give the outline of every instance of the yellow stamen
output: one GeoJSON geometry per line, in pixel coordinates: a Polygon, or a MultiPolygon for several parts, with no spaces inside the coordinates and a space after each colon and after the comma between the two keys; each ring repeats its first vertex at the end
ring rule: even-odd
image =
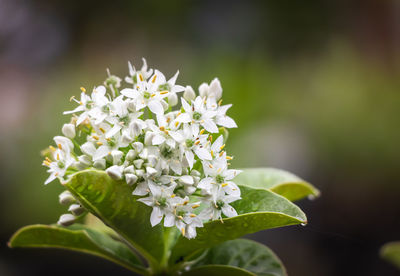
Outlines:
{"type": "Polygon", "coordinates": [[[106,131],[104,129],[100,127],[101,128],[99,128],[102,133],[105,133],[106,131]]]}
{"type": "Polygon", "coordinates": [[[104,144],[103,143],[99,141],[100,142],[95,143],[100,146],[104,144]]]}
{"type": "Polygon", "coordinates": [[[165,127],[164,126],[160,126],[159,128],[161,131],[165,131],[165,127]]]}
{"type": "Polygon", "coordinates": [[[214,157],[214,154],[212,149],[211,152],[211,156],[214,157]]]}
{"type": "Polygon", "coordinates": [[[173,194],[172,193],[171,198],[173,198],[177,195],[173,194]]]}
{"type": "Polygon", "coordinates": [[[60,160],[60,157],[58,152],[57,155],[57,160],[60,160]]]}
{"type": "Polygon", "coordinates": [[[223,144],[220,148],[221,151],[225,146],[225,144],[223,144]]]}
{"type": "Polygon", "coordinates": [[[194,214],[190,214],[190,218],[191,217],[193,218],[197,216],[194,214]]]}
{"type": "Polygon", "coordinates": [[[99,137],[96,135],[91,136],[96,140],[99,140],[99,137]]]}
{"type": "Polygon", "coordinates": [[[220,173],[222,169],[220,168],[218,168],[217,173],[220,173]]]}
{"type": "Polygon", "coordinates": [[[226,156],[227,161],[228,160],[232,160],[234,158],[230,156],[226,156]]]}
{"type": "Polygon", "coordinates": [[[182,220],[183,220],[183,217],[182,216],[178,216],[179,219],[182,220]]]}
{"type": "Polygon", "coordinates": [[[176,127],[180,124],[179,123],[177,120],[175,123],[175,127],[176,127]]]}
{"type": "Polygon", "coordinates": [[[56,150],[53,146],[49,146],[49,148],[51,151],[55,151],[56,150]]]}
{"type": "Polygon", "coordinates": [[[47,157],[46,156],[45,160],[50,163],[53,162],[47,157]]]}
{"type": "Polygon", "coordinates": [[[111,141],[111,138],[106,138],[107,141],[111,141]]]}
{"type": "Polygon", "coordinates": [[[223,100],[221,99],[218,103],[219,107],[221,105],[223,100]]]}
{"type": "Polygon", "coordinates": [[[222,187],[226,187],[228,184],[229,183],[225,183],[221,184],[222,187]]]}
{"type": "Polygon", "coordinates": [[[152,83],[155,83],[157,76],[158,75],[154,75],[152,79],[152,83]]]}
{"type": "Polygon", "coordinates": [[[191,208],[195,209],[201,206],[199,204],[195,204],[191,206],[193,207],[191,208]]]}
{"type": "Polygon", "coordinates": [[[183,205],[187,205],[189,202],[190,201],[185,200],[183,203],[183,205]]]}
{"type": "Polygon", "coordinates": [[[43,161],[43,164],[47,166],[50,166],[50,162],[46,161],[43,161]]]}
{"type": "Polygon", "coordinates": [[[224,151],[221,151],[219,155],[219,157],[223,157],[222,156],[224,153],[224,151]]]}
{"type": "Polygon", "coordinates": [[[157,95],[153,93],[151,96],[152,98],[156,96],[157,95]]]}
{"type": "Polygon", "coordinates": [[[213,165],[209,164],[209,167],[212,168],[213,168],[213,165]]]}
{"type": "Polygon", "coordinates": [[[161,205],[158,201],[154,202],[157,203],[155,204],[160,206],[161,205]]]}
{"type": "Polygon", "coordinates": [[[203,129],[200,131],[200,135],[204,134],[205,130],[206,129],[203,129]]]}
{"type": "Polygon", "coordinates": [[[139,74],[139,78],[141,82],[142,81],[144,80],[142,74],[139,74]]]}
{"type": "Polygon", "coordinates": [[[62,150],[62,146],[63,145],[59,144],[57,145],[60,150],[62,150]]]}
{"type": "Polygon", "coordinates": [[[83,105],[83,102],[81,101],[78,103],[81,105],[83,105]]]}
{"type": "Polygon", "coordinates": [[[84,87],[80,87],[80,90],[84,93],[86,93],[86,89],[84,87]]]}
{"type": "Polygon", "coordinates": [[[171,120],[171,118],[169,117],[167,117],[166,121],[168,124],[171,120]]]}
{"type": "Polygon", "coordinates": [[[185,234],[185,228],[181,228],[182,235],[184,236],[185,234]]]}
{"type": "Polygon", "coordinates": [[[56,171],[55,176],[58,176],[60,174],[57,172],[56,171]]]}
{"type": "Polygon", "coordinates": [[[169,93],[168,91],[164,91],[160,92],[161,96],[162,95],[169,93]]]}
{"type": "Polygon", "coordinates": [[[75,97],[76,96],[71,96],[69,100],[71,102],[75,97]]]}
{"type": "Polygon", "coordinates": [[[199,140],[195,142],[195,145],[198,145],[200,142],[200,140],[199,140]]]}

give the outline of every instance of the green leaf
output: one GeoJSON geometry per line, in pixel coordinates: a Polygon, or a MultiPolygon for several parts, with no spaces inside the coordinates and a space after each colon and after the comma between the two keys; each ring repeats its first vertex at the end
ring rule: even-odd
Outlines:
{"type": "Polygon", "coordinates": [[[234,181],[237,185],[250,187],[268,189],[276,193],[285,197],[291,201],[296,201],[308,196],[311,198],[318,197],[320,193],[314,186],[293,174],[286,171],[272,168],[249,168],[245,169],[244,168],[242,173],[235,177],[234,181]]]}
{"type": "Polygon", "coordinates": [[[152,228],[150,221],[151,208],[136,200],[138,197],[132,195],[133,188],[128,185],[123,181],[116,181],[110,178],[105,171],[87,170],[74,174],[69,181],[62,184],[79,200],[84,207],[103,221],[104,223],[115,231],[130,244],[149,261],[151,265],[157,266],[164,254],[163,228],[160,224],[152,228]]]}
{"type": "Polygon", "coordinates": [[[57,226],[39,225],[33,225],[24,227],[18,230],[10,239],[9,244],[10,248],[21,247],[59,248],[72,250],[90,254],[104,258],[116,263],[138,273],[146,273],[146,268],[142,266],[141,262],[135,254],[124,244],[113,239],[105,234],[86,227],[82,225],[76,224],[67,228],[57,226]]]}
{"type": "Polygon", "coordinates": [[[271,276],[283,276],[287,275],[286,271],[282,263],[276,255],[267,247],[255,241],[244,239],[235,239],[237,240],[228,241],[214,247],[209,250],[196,266],[201,266],[214,264],[223,265],[227,265],[241,268],[256,274],[256,275],[271,276]]]}
{"type": "Polygon", "coordinates": [[[244,235],[267,229],[297,224],[306,223],[307,221],[305,214],[294,204],[285,198],[268,190],[245,187],[241,187],[241,195],[242,199],[231,204],[238,211],[238,216],[230,218],[224,218],[223,223],[218,220],[205,223],[203,228],[197,228],[197,238],[190,240],[183,237],[179,237],[173,249],[170,264],[186,259],[190,259],[190,255],[195,254],[198,250],[207,248],[225,241],[235,239],[244,235]]]}
{"type": "Polygon", "coordinates": [[[400,269],[400,241],[394,241],[396,242],[391,242],[384,245],[381,249],[380,253],[382,257],[383,258],[391,263],[400,269]]]}
{"type": "Polygon", "coordinates": [[[243,269],[231,266],[225,265],[206,265],[204,266],[198,267],[191,270],[183,273],[182,275],[185,276],[205,276],[203,275],[212,276],[221,276],[225,275],[234,276],[253,276],[257,275],[243,269]]]}

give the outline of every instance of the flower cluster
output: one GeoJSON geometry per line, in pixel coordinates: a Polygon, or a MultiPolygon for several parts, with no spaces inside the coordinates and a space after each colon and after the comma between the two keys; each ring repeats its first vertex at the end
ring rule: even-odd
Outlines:
{"type": "MultiPolygon", "coordinates": [[[[104,85],[96,86],[90,94],[83,87],[80,99],[70,98],[79,105],[74,109],[63,114],[73,114],[70,123],[64,125],[62,129],[63,136],[54,137],[56,147],[49,146],[49,154],[43,164],[49,168],[50,177],[46,180],[46,184],[57,178],[65,180],[75,172],[90,168],[106,171],[113,179],[125,181],[129,185],[133,185],[133,195],[138,196],[138,201],[152,207],[150,222],[152,226],[162,223],[166,227],[176,226],[184,236],[190,239],[196,237],[196,227],[202,227],[205,221],[237,216],[236,210],[229,204],[240,199],[240,189],[232,180],[240,171],[229,168],[229,161],[233,157],[226,155],[223,131],[227,128],[237,127],[235,121],[225,114],[232,105],[222,105],[222,90],[219,80],[215,79],[209,84],[200,84],[198,96],[190,86],[185,87],[175,84],[179,71],[169,80],[158,70],[149,69],[143,58],[143,66],[139,71],[129,63],[129,75],[124,78],[126,88],[122,88],[122,79],[109,73],[104,85]]],[[[73,201],[70,194],[67,192],[60,195],[60,202],[73,203],[69,209],[74,213],[61,216],[59,223],[64,224],[72,223],[77,215],[81,214],[81,207],[73,201]]]]}

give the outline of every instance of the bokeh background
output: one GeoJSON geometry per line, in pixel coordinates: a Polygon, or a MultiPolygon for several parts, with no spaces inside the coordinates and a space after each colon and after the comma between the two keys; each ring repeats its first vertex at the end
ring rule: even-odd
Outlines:
{"type": "Polygon", "coordinates": [[[322,192],[322,197],[312,201],[298,202],[308,215],[310,223],[305,227],[298,226],[261,232],[250,236],[270,246],[284,262],[290,275],[400,275],[394,267],[379,258],[378,250],[384,242],[400,239],[400,77],[400,1],[378,0],[352,1],[347,0],[271,1],[146,1],[0,0],[0,266],[0,275],[131,275],[127,270],[94,257],[58,250],[11,250],[6,247],[7,240],[18,227],[34,223],[54,223],[66,209],[58,203],[57,195],[62,189],[57,183],[43,186],[47,174],[41,164],[40,151],[49,144],[67,119],[61,111],[71,109],[70,96],[79,94],[79,86],[92,87],[103,82],[107,66],[115,74],[123,76],[127,73],[127,60],[133,61],[140,68],[142,57],[146,57],[150,65],[171,76],[180,69],[179,84],[197,86],[218,76],[224,88],[224,101],[234,103],[230,113],[240,127],[230,132],[229,150],[235,155],[235,167],[269,166],[282,168],[293,172],[317,186],[322,192]]]}

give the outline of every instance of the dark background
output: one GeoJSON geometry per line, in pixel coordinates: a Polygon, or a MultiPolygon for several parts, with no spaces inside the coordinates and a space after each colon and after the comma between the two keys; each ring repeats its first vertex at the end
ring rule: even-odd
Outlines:
{"type": "Polygon", "coordinates": [[[0,0],[0,189],[0,275],[130,275],[128,271],[101,259],[72,252],[38,249],[8,249],[5,242],[17,228],[31,223],[54,223],[65,210],[58,202],[57,194],[63,189],[56,183],[45,186],[46,173],[41,164],[40,150],[46,147],[68,119],[61,112],[72,108],[68,97],[79,94],[79,86],[94,87],[106,78],[105,67],[121,77],[127,75],[127,61],[131,60],[140,68],[142,57],[146,57],[150,65],[170,76],[179,68],[181,74],[178,83],[198,87],[202,81],[208,82],[216,76],[221,80],[224,91],[224,103],[234,103],[230,113],[240,127],[231,131],[228,149],[235,156],[234,167],[272,166],[292,171],[317,186],[323,193],[317,200],[298,202],[309,217],[309,225],[265,231],[249,236],[271,247],[286,265],[289,275],[400,275],[398,271],[379,257],[379,248],[385,242],[400,239],[400,185],[399,181],[400,133],[400,1],[379,0],[353,1],[139,1],[44,1],[0,0]]]}

